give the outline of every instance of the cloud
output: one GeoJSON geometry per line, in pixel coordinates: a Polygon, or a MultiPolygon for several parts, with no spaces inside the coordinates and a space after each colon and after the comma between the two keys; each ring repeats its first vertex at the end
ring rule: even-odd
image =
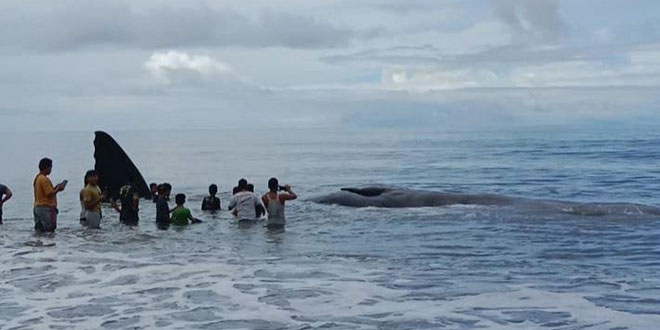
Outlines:
{"type": "Polygon", "coordinates": [[[501,60],[479,65],[474,62],[455,62],[453,66],[422,67],[422,68],[399,66],[391,69],[387,68],[383,70],[382,84],[385,88],[418,92],[472,88],[535,88],[578,87],[608,87],[623,86],[634,87],[638,86],[653,87],[660,87],[660,43],[659,45],[635,48],[622,55],[623,60],[613,63],[601,59],[576,57],[572,59],[522,62],[510,67],[503,67],[501,60]],[[494,63],[501,63],[498,68],[494,63]]]}
{"type": "Polygon", "coordinates": [[[497,17],[511,30],[515,42],[521,44],[553,44],[557,42],[561,34],[563,23],[559,11],[560,0],[496,0],[494,3],[494,10],[497,17]]]}
{"type": "Polygon", "coordinates": [[[228,7],[211,7],[196,2],[178,6],[162,3],[152,6],[143,3],[143,7],[135,7],[132,2],[122,0],[112,1],[35,1],[26,7],[21,0],[10,0],[0,3],[0,25],[4,27],[0,32],[0,49],[23,49],[45,51],[65,51],[93,47],[114,47],[150,49],[193,47],[226,47],[230,46],[253,47],[282,47],[307,49],[344,46],[350,43],[356,35],[354,31],[321,21],[311,16],[265,9],[246,14],[228,7]]]}
{"type": "Polygon", "coordinates": [[[228,65],[222,62],[215,60],[208,56],[198,55],[190,55],[186,53],[174,51],[158,52],[151,55],[149,59],[144,64],[145,69],[156,79],[162,82],[170,83],[175,80],[208,79],[217,76],[228,76],[234,74],[233,69],[228,65]]]}

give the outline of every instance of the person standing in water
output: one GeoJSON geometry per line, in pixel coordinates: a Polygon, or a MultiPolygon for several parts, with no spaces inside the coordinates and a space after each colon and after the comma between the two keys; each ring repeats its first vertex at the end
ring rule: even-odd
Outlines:
{"type": "Polygon", "coordinates": [[[258,206],[263,207],[259,198],[253,193],[248,190],[248,183],[246,179],[241,179],[238,184],[239,192],[232,197],[229,203],[229,208],[236,216],[241,227],[248,226],[255,223],[258,219],[256,210],[258,206]]]}
{"type": "Polygon", "coordinates": [[[56,195],[65,189],[67,183],[66,179],[61,183],[54,186],[48,177],[52,171],[53,163],[51,159],[47,158],[42,158],[39,163],[39,172],[36,176],[33,182],[34,194],[34,206],[33,213],[34,215],[35,231],[40,232],[54,232],[57,226],[57,200],[56,195]]]}
{"type": "Polygon", "coordinates": [[[100,229],[100,224],[102,216],[101,207],[105,198],[102,193],[101,190],[98,186],[98,179],[99,181],[98,173],[94,170],[89,170],[86,174],[87,180],[87,184],[83,190],[83,199],[86,212],[86,219],[87,227],[93,229],[100,229]]]}
{"type": "Polygon", "coordinates": [[[171,217],[171,221],[172,225],[180,226],[184,226],[190,223],[201,223],[202,221],[198,219],[193,217],[190,210],[184,206],[186,199],[186,194],[177,194],[175,197],[176,207],[172,211],[171,217]]]}
{"type": "Polygon", "coordinates": [[[221,203],[220,199],[216,196],[218,189],[217,185],[213,184],[212,183],[209,187],[209,196],[207,196],[203,199],[202,203],[201,208],[204,211],[216,211],[221,209],[221,203]]]}
{"type": "Polygon", "coordinates": [[[270,178],[268,184],[269,192],[262,196],[262,201],[265,206],[268,215],[267,228],[271,230],[280,230],[284,229],[285,223],[285,215],[284,208],[286,200],[293,200],[297,199],[297,194],[292,191],[291,185],[280,186],[277,178],[270,178]],[[284,189],[285,193],[278,193],[284,189]]]}
{"type": "Polygon", "coordinates": [[[120,223],[131,226],[136,226],[139,221],[139,195],[136,189],[130,185],[125,185],[120,188],[119,199],[121,207],[118,205],[116,200],[114,200],[112,205],[115,210],[120,213],[120,223]]]}
{"type": "Polygon", "coordinates": [[[158,186],[158,199],[156,203],[156,224],[159,229],[167,229],[169,226],[171,221],[168,201],[172,188],[171,184],[164,183],[158,186]]]}
{"type": "Polygon", "coordinates": [[[2,184],[0,184],[0,224],[3,224],[3,212],[2,210],[4,203],[11,199],[12,195],[13,195],[11,190],[6,186],[2,184]]]}

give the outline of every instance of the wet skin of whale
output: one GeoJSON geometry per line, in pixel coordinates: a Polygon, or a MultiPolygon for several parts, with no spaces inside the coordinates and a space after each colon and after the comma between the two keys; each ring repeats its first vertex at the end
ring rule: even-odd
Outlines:
{"type": "Polygon", "coordinates": [[[323,204],[334,204],[353,207],[374,207],[397,208],[420,207],[432,207],[461,204],[466,205],[508,205],[513,203],[514,199],[509,197],[490,194],[479,194],[475,195],[447,193],[407,189],[380,187],[365,187],[363,188],[342,188],[341,191],[318,197],[314,199],[315,202],[323,204]]]}
{"type": "Polygon", "coordinates": [[[323,204],[332,204],[351,207],[411,208],[416,207],[436,207],[454,205],[510,206],[532,212],[556,212],[587,216],[632,216],[645,215],[660,216],[660,207],[630,203],[583,203],[566,201],[529,199],[490,194],[460,194],[387,187],[376,187],[352,188],[342,188],[340,191],[313,198],[312,201],[323,204]]]}

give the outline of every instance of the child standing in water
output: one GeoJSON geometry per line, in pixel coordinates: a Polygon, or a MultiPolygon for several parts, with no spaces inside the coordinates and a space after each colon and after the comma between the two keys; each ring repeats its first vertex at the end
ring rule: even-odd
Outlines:
{"type": "Polygon", "coordinates": [[[177,205],[172,211],[171,220],[172,225],[180,225],[178,226],[188,225],[190,220],[190,223],[198,223],[202,221],[193,217],[190,210],[184,207],[184,205],[187,197],[183,194],[177,194],[175,197],[175,201],[177,205]]]}
{"type": "Polygon", "coordinates": [[[213,184],[212,183],[209,187],[209,196],[207,196],[203,199],[201,209],[204,211],[216,211],[221,209],[221,203],[220,199],[216,196],[218,189],[217,185],[213,184]]]}

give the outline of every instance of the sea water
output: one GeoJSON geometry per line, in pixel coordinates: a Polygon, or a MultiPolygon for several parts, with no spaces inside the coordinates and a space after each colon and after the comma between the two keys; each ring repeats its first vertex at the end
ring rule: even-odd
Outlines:
{"type": "Polygon", "coordinates": [[[341,329],[656,329],[660,323],[660,218],[637,213],[595,216],[576,215],[568,212],[471,205],[409,209],[354,208],[315,204],[308,199],[346,187],[379,184],[426,190],[463,193],[489,193],[523,198],[591,203],[616,202],[660,205],[660,135],[655,128],[549,128],[449,132],[392,130],[349,131],[345,130],[207,131],[110,131],[150,182],[171,182],[175,192],[188,194],[187,206],[205,223],[162,231],[155,228],[155,206],[147,199],[141,202],[139,227],[120,226],[117,213],[105,206],[102,230],[85,230],[78,225],[79,203],[77,199],[84,171],[93,167],[93,132],[16,132],[4,135],[0,147],[0,182],[10,186],[16,195],[4,206],[5,224],[0,227],[0,329],[9,329],[341,329]],[[213,215],[198,210],[209,183],[219,184],[223,208],[228,204],[229,192],[241,176],[249,179],[262,194],[271,175],[292,185],[301,198],[287,205],[286,232],[268,232],[262,225],[240,230],[227,210],[213,215]],[[32,183],[40,157],[54,159],[53,182],[69,179],[67,190],[58,196],[60,213],[55,235],[34,235],[32,227],[32,183]]]}

